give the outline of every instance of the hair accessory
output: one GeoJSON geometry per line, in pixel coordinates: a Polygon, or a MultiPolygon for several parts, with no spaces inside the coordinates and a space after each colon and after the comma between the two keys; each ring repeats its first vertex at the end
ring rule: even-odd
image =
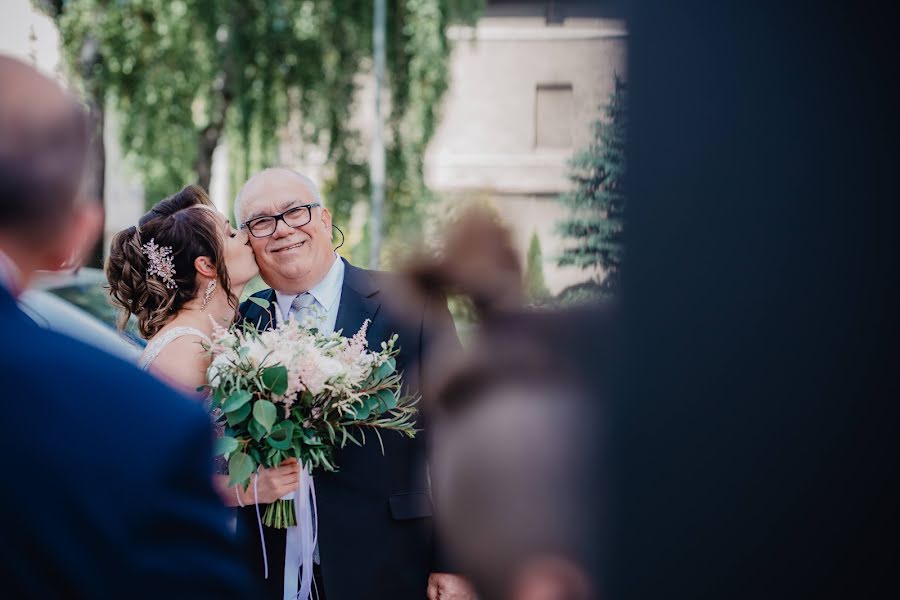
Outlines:
{"type": "Polygon", "coordinates": [[[168,289],[176,289],[177,285],[173,277],[176,273],[172,256],[172,247],[168,246],[163,247],[159,246],[155,243],[155,239],[151,239],[148,243],[142,245],[142,250],[150,262],[150,266],[147,272],[148,276],[157,275],[165,284],[168,289]]]}
{"type": "Polygon", "coordinates": [[[208,284],[205,291],[203,301],[201,307],[201,311],[205,311],[210,301],[212,295],[216,287],[216,280],[211,280],[208,284]]]}

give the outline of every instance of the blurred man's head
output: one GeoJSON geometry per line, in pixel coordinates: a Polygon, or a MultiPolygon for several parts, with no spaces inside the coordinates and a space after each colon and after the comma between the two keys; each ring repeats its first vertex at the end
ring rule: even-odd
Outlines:
{"type": "Polygon", "coordinates": [[[270,168],[256,174],[248,180],[240,191],[235,203],[236,222],[248,231],[252,247],[263,278],[273,289],[288,293],[305,293],[325,277],[335,258],[332,242],[332,222],[330,213],[323,205],[320,194],[310,179],[294,171],[284,168],[270,168]]]}
{"type": "Polygon", "coordinates": [[[444,537],[463,568],[471,576],[484,600],[587,600],[594,597],[587,566],[588,540],[594,527],[588,491],[591,447],[586,441],[593,414],[578,389],[558,383],[520,385],[509,381],[481,389],[473,395],[473,405],[441,430],[433,474],[435,499],[444,537]]]}
{"type": "Polygon", "coordinates": [[[0,247],[16,264],[25,282],[35,270],[57,268],[76,259],[90,248],[99,232],[102,215],[98,203],[82,199],[81,188],[87,152],[88,137],[85,113],[56,83],[24,63],[5,56],[0,56],[0,247]]]}

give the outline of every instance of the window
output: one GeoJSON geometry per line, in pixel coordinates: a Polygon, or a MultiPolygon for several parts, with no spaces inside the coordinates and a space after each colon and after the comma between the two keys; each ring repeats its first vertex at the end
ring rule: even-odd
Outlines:
{"type": "Polygon", "coordinates": [[[535,119],[535,146],[541,148],[570,148],[573,144],[573,125],[574,109],[573,88],[571,84],[565,83],[554,83],[552,84],[538,84],[536,92],[535,119]]]}

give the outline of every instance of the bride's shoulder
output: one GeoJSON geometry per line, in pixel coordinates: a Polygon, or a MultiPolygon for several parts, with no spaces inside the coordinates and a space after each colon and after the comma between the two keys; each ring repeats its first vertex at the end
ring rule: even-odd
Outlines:
{"type": "Polygon", "coordinates": [[[148,351],[161,345],[147,368],[150,372],[185,392],[195,393],[197,388],[207,383],[206,372],[211,360],[207,350],[208,340],[200,331],[168,331],[164,329],[148,341],[148,351]]]}

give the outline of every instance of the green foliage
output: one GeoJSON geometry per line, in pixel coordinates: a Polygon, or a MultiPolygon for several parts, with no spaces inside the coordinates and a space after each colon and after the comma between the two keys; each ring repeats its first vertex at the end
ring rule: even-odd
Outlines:
{"type": "Polygon", "coordinates": [[[229,475],[229,487],[240,483],[242,484],[248,480],[256,467],[255,461],[249,456],[243,452],[232,452],[229,457],[228,465],[229,475]]]}
{"type": "Polygon", "coordinates": [[[253,413],[254,421],[259,423],[264,428],[267,433],[271,432],[272,427],[274,424],[277,417],[277,410],[274,404],[268,400],[260,399],[255,402],[253,406],[253,413]]]}
{"type": "Polygon", "coordinates": [[[288,375],[287,370],[282,364],[265,369],[262,373],[261,377],[263,385],[273,394],[277,396],[282,395],[286,392],[288,385],[288,375]]]}
{"type": "MultiPolygon", "coordinates": [[[[337,222],[347,222],[354,203],[368,201],[367,151],[350,123],[359,76],[370,70],[372,46],[372,3],[355,0],[84,0],[54,2],[34,1],[58,21],[67,60],[75,66],[86,45],[98,48],[100,58],[84,77],[107,95],[122,117],[122,142],[144,178],[148,202],[153,202],[192,181],[207,185],[212,152],[224,133],[231,139],[232,183],[242,182],[252,170],[275,162],[279,131],[292,114],[300,114],[299,135],[305,142],[326,147],[331,174],[325,190],[337,222]]],[[[450,20],[472,22],[480,11],[484,0],[393,0],[388,4],[387,63],[391,111],[386,210],[388,235],[421,222],[422,201],[430,198],[421,175],[425,148],[435,129],[439,104],[447,85],[447,63],[450,51],[445,32],[450,20]]]]}
{"type": "Polygon", "coordinates": [[[546,286],[544,276],[542,251],[540,241],[536,232],[534,232],[531,237],[527,254],[526,267],[524,278],[524,286],[526,295],[529,300],[533,302],[539,303],[550,297],[550,292],[546,286]]]}
{"type": "Polygon", "coordinates": [[[577,306],[609,300],[613,298],[613,294],[608,285],[607,282],[599,283],[593,280],[573,285],[566,288],[557,295],[552,304],[557,307],[564,307],[577,306]]]}
{"type": "Polygon", "coordinates": [[[570,216],[559,224],[559,231],[563,237],[573,240],[557,261],[560,266],[573,265],[586,269],[600,267],[607,270],[607,285],[612,289],[617,288],[624,253],[623,236],[625,205],[624,181],[626,172],[625,147],[628,117],[626,83],[616,76],[615,89],[605,110],[606,120],[594,124],[595,140],[589,147],[577,153],[570,162],[570,179],[574,185],[573,190],[560,196],[560,201],[571,210],[570,216]]]}

